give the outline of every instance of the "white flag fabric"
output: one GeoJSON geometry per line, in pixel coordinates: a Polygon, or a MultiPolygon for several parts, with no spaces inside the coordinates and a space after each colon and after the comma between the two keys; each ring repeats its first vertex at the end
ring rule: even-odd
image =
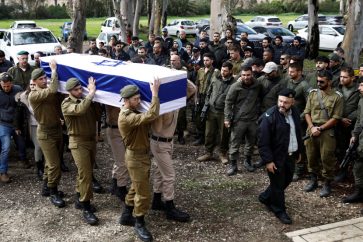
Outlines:
{"type": "Polygon", "coordinates": [[[57,72],[60,83],[59,92],[68,93],[65,89],[65,83],[69,78],[74,77],[80,80],[87,94],[88,77],[93,76],[96,80],[96,91],[94,101],[105,104],[120,107],[122,103],[120,101],[120,91],[125,85],[134,84],[139,87],[141,96],[141,111],[145,111],[149,108],[152,96],[149,85],[155,77],[159,78],[161,82],[159,93],[160,105],[160,114],[172,111],[180,108],[186,106],[187,75],[185,71],[172,70],[168,68],[154,65],[130,63],[95,55],[77,54],[73,53],[69,54],[41,57],[41,69],[42,67],[50,79],[51,71],[48,63],[53,59],[57,62],[57,72]]]}

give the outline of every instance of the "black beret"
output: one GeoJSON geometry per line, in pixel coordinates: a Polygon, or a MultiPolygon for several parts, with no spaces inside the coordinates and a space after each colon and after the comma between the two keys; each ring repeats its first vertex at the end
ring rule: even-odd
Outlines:
{"type": "Polygon", "coordinates": [[[285,88],[281,90],[278,95],[280,96],[284,96],[290,98],[294,98],[296,93],[295,91],[289,88],[285,88]]]}

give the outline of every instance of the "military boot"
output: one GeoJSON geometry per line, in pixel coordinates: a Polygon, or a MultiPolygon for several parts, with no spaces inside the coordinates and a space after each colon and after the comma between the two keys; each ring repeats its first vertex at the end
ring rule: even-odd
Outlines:
{"type": "Polygon", "coordinates": [[[153,199],[151,209],[154,210],[164,211],[166,209],[165,204],[162,200],[161,198],[162,194],[160,193],[154,193],[153,195],[153,199]]]}
{"type": "Polygon", "coordinates": [[[37,176],[40,181],[44,180],[43,179],[44,171],[44,162],[42,161],[36,161],[37,172],[37,176]]]}
{"type": "Polygon", "coordinates": [[[144,216],[139,216],[135,218],[137,219],[136,220],[134,228],[135,231],[138,236],[142,241],[149,242],[153,240],[151,233],[148,230],[145,225],[144,216]]]}
{"type": "Polygon", "coordinates": [[[96,178],[93,175],[92,180],[92,184],[93,192],[101,194],[99,193],[103,193],[103,188],[96,178]]]}
{"type": "Polygon", "coordinates": [[[45,197],[49,197],[50,195],[50,191],[47,185],[48,181],[46,180],[44,180],[43,183],[41,193],[41,195],[45,197]]]}
{"type": "Polygon", "coordinates": [[[315,190],[318,186],[317,175],[313,174],[311,174],[310,179],[307,185],[305,186],[304,191],[307,192],[311,192],[315,190]]]}
{"type": "Polygon", "coordinates": [[[60,197],[57,187],[52,187],[54,188],[49,188],[50,192],[50,200],[53,204],[54,205],[57,207],[61,208],[65,206],[65,201],[60,197]]]}
{"type": "Polygon", "coordinates": [[[264,164],[262,160],[263,159],[260,159],[254,164],[253,165],[256,169],[261,167],[265,165],[264,164]]]}
{"type": "Polygon", "coordinates": [[[117,197],[123,202],[125,202],[125,198],[128,192],[128,191],[125,185],[121,187],[117,186],[117,179],[113,178],[112,180],[112,184],[109,190],[111,194],[116,196],[117,197]]]}
{"type": "Polygon", "coordinates": [[[128,226],[134,226],[135,224],[135,219],[132,214],[133,212],[134,207],[132,206],[125,205],[125,207],[123,211],[119,220],[119,222],[121,225],[128,226]]]}
{"type": "Polygon", "coordinates": [[[83,209],[83,217],[86,223],[90,225],[97,225],[99,221],[96,215],[92,212],[92,208],[89,200],[85,202],[80,202],[81,206],[83,209]]]}
{"type": "MultiPolygon", "coordinates": [[[[84,205],[85,204],[79,201],[80,195],[80,193],[77,193],[76,196],[75,203],[75,207],[76,209],[80,209],[84,210],[85,209],[84,205]]],[[[89,210],[93,213],[95,213],[97,211],[96,207],[91,204],[89,206],[89,210]]]]}
{"type": "Polygon", "coordinates": [[[231,160],[230,163],[229,167],[227,171],[227,175],[229,176],[236,175],[238,170],[237,165],[237,161],[235,160],[231,160]]]}
{"type": "Polygon", "coordinates": [[[189,221],[190,217],[188,213],[182,211],[176,208],[173,202],[173,200],[169,200],[171,201],[166,201],[165,206],[166,204],[166,209],[165,214],[166,212],[166,217],[168,220],[172,220],[180,222],[185,222],[189,221]]]}
{"type": "Polygon", "coordinates": [[[355,187],[355,188],[354,192],[350,195],[342,199],[342,202],[345,203],[352,203],[363,202],[363,189],[361,188],[355,187]]]}
{"type": "Polygon", "coordinates": [[[326,181],[323,186],[320,192],[320,197],[328,197],[331,193],[331,182],[330,180],[326,180],[326,181]]]}
{"type": "Polygon", "coordinates": [[[251,156],[246,156],[246,159],[245,159],[243,164],[244,166],[247,170],[247,171],[251,172],[255,171],[255,168],[252,166],[251,161],[251,156]]]}
{"type": "Polygon", "coordinates": [[[201,162],[206,161],[212,160],[213,158],[213,154],[211,152],[207,152],[207,153],[197,158],[197,161],[201,162]]]}

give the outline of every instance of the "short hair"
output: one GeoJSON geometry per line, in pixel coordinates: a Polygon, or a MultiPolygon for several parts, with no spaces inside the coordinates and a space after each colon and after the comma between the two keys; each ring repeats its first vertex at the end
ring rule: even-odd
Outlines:
{"type": "Polygon", "coordinates": [[[271,37],[267,36],[263,38],[263,40],[267,40],[269,44],[270,42],[271,44],[271,39],[272,41],[271,37]]]}
{"type": "Polygon", "coordinates": [[[252,67],[250,66],[242,66],[241,71],[242,74],[242,71],[251,71],[252,73],[252,67]]]}
{"type": "Polygon", "coordinates": [[[218,34],[220,37],[220,33],[218,32],[214,32],[213,35],[216,34],[218,34]]]}
{"type": "Polygon", "coordinates": [[[226,67],[230,70],[234,69],[233,68],[233,64],[229,61],[225,61],[222,65],[222,67],[226,67]]]}
{"type": "Polygon", "coordinates": [[[333,77],[332,73],[330,72],[332,71],[326,70],[320,70],[322,71],[318,71],[318,77],[324,78],[325,77],[326,79],[331,81],[333,77]]]}
{"type": "Polygon", "coordinates": [[[329,64],[330,62],[329,58],[328,58],[325,56],[318,56],[317,58],[316,56],[315,62],[323,62],[329,64]]]}
{"type": "Polygon", "coordinates": [[[5,55],[4,51],[0,50],[0,57],[5,57],[5,55]]]}
{"type": "Polygon", "coordinates": [[[107,50],[102,48],[103,49],[99,49],[99,53],[107,55],[107,50]]]}
{"type": "Polygon", "coordinates": [[[264,66],[264,61],[262,59],[258,58],[254,59],[254,60],[252,64],[253,65],[260,66],[264,66]]]}
{"type": "Polygon", "coordinates": [[[345,54],[345,52],[343,48],[341,47],[337,47],[337,49],[336,47],[334,51],[338,52],[342,52],[340,53],[345,54]]]}
{"type": "Polygon", "coordinates": [[[153,36],[155,37],[155,34],[151,33],[149,33],[148,37],[153,36]]]}
{"type": "MultiPolygon", "coordinates": [[[[40,57],[44,57],[45,55],[42,51],[38,51],[34,53],[38,53],[40,57]]],[[[66,49],[72,48],[70,47],[66,49]]],[[[74,49],[73,46],[72,49],[74,49]]],[[[0,49],[0,51],[1,51],[1,50],[0,49]]],[[[1,56],[1,55],[0,54],[0,56],[1,56]]]]}
{"type": "Polygon", "coordinates": [[[276,34],[275,39],[280,39],[281,42],[283,42],[283,37],[279,35],[277,35],[276,34]]]}
{"type": "Polygon", "coordinates": [[[289,68],[293,68],[297,70],[298,71],[302,71],[303,69],[303,67],[300,62],[293,62],[295,63],[291,63],[289,66],[289,68]]]}
{"type": "Polygon", "coordinates": [[[211,53],[208,52],[203,54],[203,58],[206,57],[210,59],[214,60],[214,55],[211,53]]]}
{"type": "Polygon", "coordinates": [[[342,67],[341,70],[341,72],[345,72],[349,74],[348,75],[351,77],[354,77],[354,69],[350,67],[342,67]]]}
{"type": "Polygon", "coordinates": [[[241,41],[249,43],[249,42],[248,38],[244,37],[242,37],[240,41],[241,43],[241,41]]]}
{"type": "Polygon", "coordinates": [[[120,41],[116,41],[115,45],[122,45],[124,44],[120,41]]]}
{"type": "Polygon", "coordinates": [[[146,51],[147,51],[146,47],[142,46],[141,46],[137,49],[139,50],[144,49],[146,51]]]}
{"type": "Polygon", "coordinates": [[[242,32],[240,33],[242,34],[246,34],[244,35],[248,36],[248,32],[244,31],[242,32]]]}
{"type": "Polygon", "coordinates": [[[271,53],[272,57],[274,54],[274,53],[272,49],[268,48],[262,52],[265,53],[266,52],[271,53]]]}
{"type": "Polygon", "coordinates": [[[292,57],[290,55],[286,53],[282,53],[281,56],[285,56],[285,58],[290,59],[292,57]]]}
{"type": "Polygon", "coordinates": [[[238,46],[234,45],[233,45],[229,47],[229,51],[231,51],[240,52],[240,48],[238,46]]]}

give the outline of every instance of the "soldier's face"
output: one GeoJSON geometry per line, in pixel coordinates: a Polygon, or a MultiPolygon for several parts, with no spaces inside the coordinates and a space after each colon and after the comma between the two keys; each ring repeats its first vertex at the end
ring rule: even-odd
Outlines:
{"type": "Polygon", "coordinates": [[[232,70],[231,70],[227,67],[222,67],[221,70],[221,74],[222,78],[229,78],[231,75],[232,74],[232,70]]]}
{"type": "Polygon", "coordinates": [[[45,74],[44,76],[42,76],[35,80],[34,81],[38,87],[43,89],[47,87],[47,78],[45,74]]]}
{"type": "Polygon", "coordinates": [[[318,61],[316,64],[316,70],[318,70],[318,71],[326,69],[328,67],[328,63],[322,62],[323,61],[318,61]]]}
{"type": "Polygon", "coordinates": [[[359,84],[358,88],[359,92],[363,95],[363,82],[359,84]]]}
{"type": "Polygon", "coordinates": [[[239,52],[232,50],[230,52],[230,58],[233,60],[237,60],[239,57],[239,52]]]}
{"type": "Polygon", "coordinates": [[[246,71],[242,71],[241,75],[241,79],[244,85],[249,86],[253,84],[252,71],[250,70],[246,71]]]}
{"type": "Polygon", "coordinates": [[[71,95],[78,99],[82,97],[82,94],[83,90],[81,85],[77,85],[79,86],[74,87],[70,92],[71,95]]]}
{"type": "Polygon", "coordinates": [[[285,57],[287,56],[283,55],[280,57],[280,63],[281,65],[285,65],[289,63],[289,59],[285,57]]]}
{"type": "Polygon", "coordinates": [[[340,84],[344,86],[349,86],[352,82],[353,84],[353,82],[355,78],[353,75],[353,77],[349,76],[349,73],[347,72],[341,71],[340,76],[340,84]]]}
{"type": "Polygon", "coordinates": [[[0,80],[0,84],[2,89],[5,93],[9,93],[11,91],[13,84],[12,86],[12,82],[8,81],[7,82],[1,81],[0,80]]]}
{"type": "Polygon", "coordinates": [[[211,67],[213,62],[209,57],[204,57],[203,60],[204,66],[207,68],[211,67]]]}
{"type": "Polygon", "coordinates": [[[301,71],[299,71],[295,68],[291,68],[290,66],[289,71],[288,73],[291,79],[296,80],[301,76],[301,71]]]}
{"type": "Polygon", "coordinates": [[[129,109],[133,110],[137,110],[139,107],[141,102],[140,95],[141,94],[136,94],[138,95],[135,95],[127,99],[125,99],[125,104],[129,109]]]}
{"type": "Polygon", "coordinates": [[[326,77],[319,77],[318,75],[317,80],[317,85],[320,90],[326,90],[328,88],[329,84],[329,79],[328,81],[326,77]]]}
{"type": "Polygon", "coordinates": [[[279,111],[280,113],[285,114],[289,111],[291,107],[294,103],[294,98],[291,98],[283,96],[278,96],[278,105],[279,111]]]}
{"type": "Polygon", "coordinates": [[[22,56],[18,56],[19,65],[22,66],[26,66],[28,63],[28,55],[20,55],[22,56]]]}

